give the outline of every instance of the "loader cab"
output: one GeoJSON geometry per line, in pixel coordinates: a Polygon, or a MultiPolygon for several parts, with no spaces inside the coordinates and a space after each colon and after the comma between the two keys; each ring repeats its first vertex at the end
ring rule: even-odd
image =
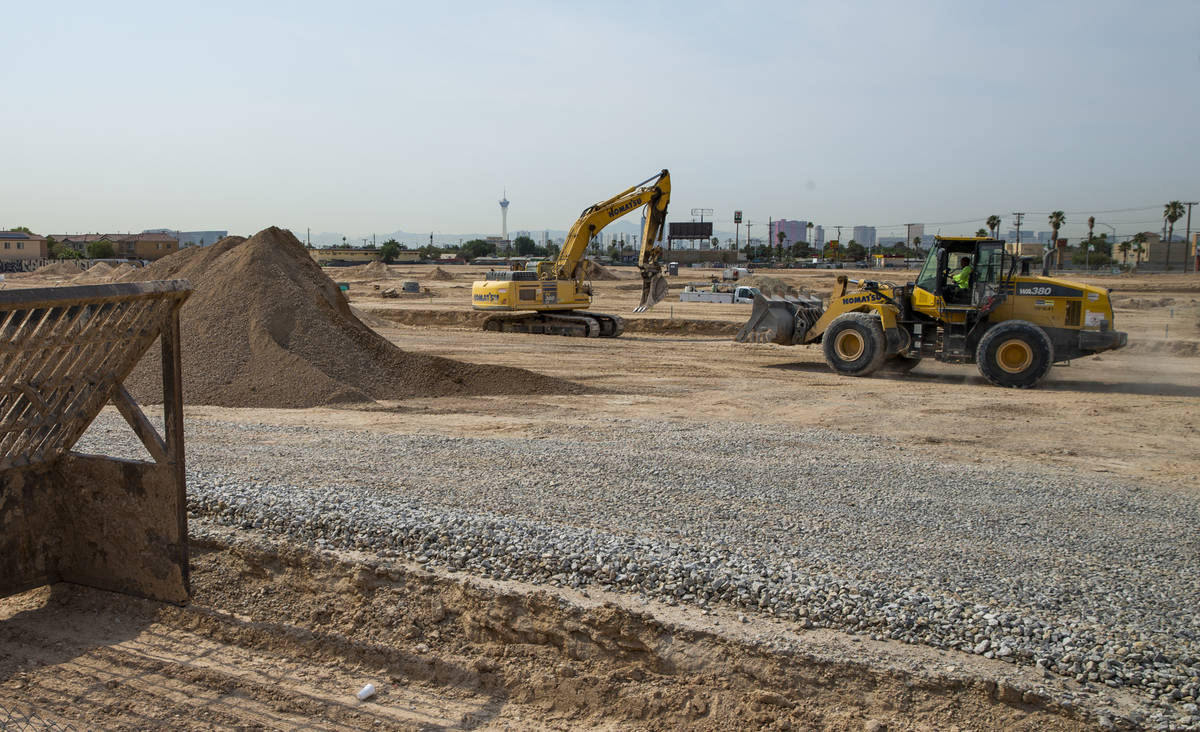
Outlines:
{"type": "Polygon", "coordinates": [[[936,237],[916,281],[913,296],[913,308],[932,316],[947,306],[962,308],[978,307],[996,292],[1006,275],[1004,241],[979,237],[936,237]],[[969,290],[965,293],[951,285],[950,276],[963,256],[969,257],[973,268],[969,290]]]}

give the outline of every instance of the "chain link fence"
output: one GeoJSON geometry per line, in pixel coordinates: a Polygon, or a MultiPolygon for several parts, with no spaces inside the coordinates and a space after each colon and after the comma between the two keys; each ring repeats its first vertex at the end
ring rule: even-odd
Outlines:
{"type": "Polygon", "coordinates": [[[26,712],[18,708],[6,706],[0,702],[0,732],[81,732],[74,725],[55,722],[45,719],[33,712],[26,712]]]}

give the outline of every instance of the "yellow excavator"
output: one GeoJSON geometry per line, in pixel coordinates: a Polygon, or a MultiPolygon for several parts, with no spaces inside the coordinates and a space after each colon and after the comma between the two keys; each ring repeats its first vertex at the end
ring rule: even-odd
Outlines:
{"type": "Polygon", "coordinates": [[[924,357],[951,363],[974,363],[986,379],[999,387],[1032,388],[1048,374],[1053,364],[1127,346],[1127,334],[1115,330],[1109,290],[1067,280],[1029,274],[1030,259],[1010,256],[1002,241],[983,237],[938,237],[915,282],[904,284],[839,277],[827,304],[812,296],[790,299],[755,296],[751,317],[735,337],[738,342],[792,344],[821,343],[826,362],[833,371],[850,376],[866,376],[882,369],[903,372],[913,369],[924,357]],[[953,264],[970,265],[958,279],[951,275],[953,264]]]}
{"type": "Polygon", "coordinates": [[[591,337],[617,337],[624,331],[624,321],[616,315],[585,311],[591,304],[590,262],[584,256],[589,242],[611,222],[639,209],[646,209],[638,265],[643,280],[641,300],[635,312],[648,310],[665,296],[668,284],[662,274],[660,245],[671,191],[669,171],[665,169],[658,174],[608,199],[586,208],[572,227],[556,260],[536,263],[536,268],[489,272],[486,279],[472,283],[472,305],[475,310],[500,311],[483,322],[483,330],[591,337]]]}

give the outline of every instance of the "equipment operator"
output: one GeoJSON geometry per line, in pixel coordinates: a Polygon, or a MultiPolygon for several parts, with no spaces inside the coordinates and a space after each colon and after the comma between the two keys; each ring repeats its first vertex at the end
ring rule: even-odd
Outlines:
{"type": "Polygon", "coordinates": [[[965,292],[970,289],[970,279],[973,272],[970,257],[963,256],[960,261],[960,268],[950,274],[950,280],[960,291],[965,292]]]}

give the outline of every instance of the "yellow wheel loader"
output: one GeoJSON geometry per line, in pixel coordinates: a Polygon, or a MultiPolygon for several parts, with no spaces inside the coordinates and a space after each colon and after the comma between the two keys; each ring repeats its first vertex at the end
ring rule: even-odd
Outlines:
{"type": "Polygon", "coordinates": [[[1031,388],[1046,376],[1053,364],[1126,346],[1127,334],[1115,330],[1109,290],[1066,280],[1029,274],[1029,261],[1006,253],[1003,241],[976,237],[936,237],[916,282],[900,285],[886,281],[854,280],[839,276],[827,305],[814,298],[787,299],[756,296],[751,317],[735,337],[738,342],[822,345],[825,360],[832,370],[845,375],[866,376],[881,370],[909,371],[925,357],[952,363],[976,363],[981,374],[995,386],[1031,388]],[[965,265],[956,273],[951,265],[965,265]]]}
{"type": "Polygon", "coordinates": [[[671,189],[669,172],[665,169],[658,174],[608,199],[586,208],[572,227],[556,260],[536,263],[536,269],[490,272],[485,280],[473,282],[472,303],[474,310],[500,311],[483,322],[484,330],[594,337],[618,337],[624,330],[624,321],[616,315],[584,311],[591,305],[592,289],[589,279],[589,261],[584,256],[589,242],[609,223],[637,210],[646,209],[638,263],[643,281],[641,302],[634,312],[643,312],[661,300],[667,292],[667,283],[662,274],[660,241],[666,218],[671,189]]]}

